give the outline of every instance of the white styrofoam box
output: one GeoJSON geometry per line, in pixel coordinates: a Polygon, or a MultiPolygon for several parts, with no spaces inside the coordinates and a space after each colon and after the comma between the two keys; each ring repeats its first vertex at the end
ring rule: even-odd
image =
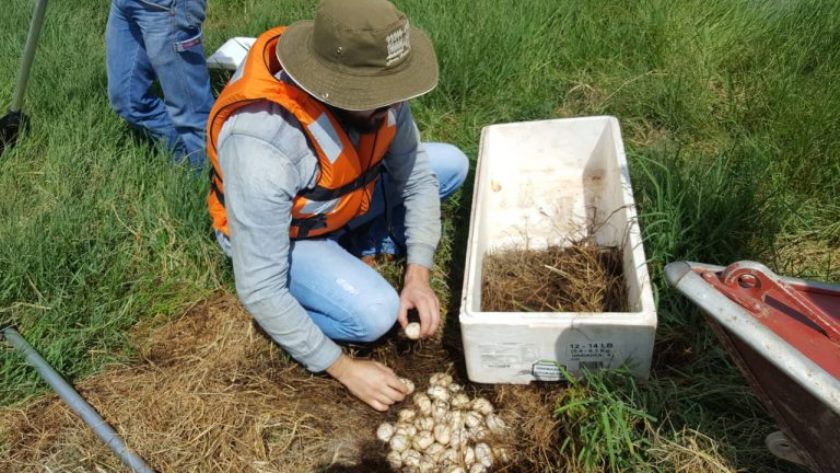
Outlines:
{"type": "Polygon", "coordinates": [[[527,383],[534,380],[561,380],[560,365],[574,375],[582,369],[614,368],[626,364],[637,377],[646,378],[649,373],[657,318],[619,124],[615,117],[600,116],[488,125],[482,131],[475,181],[460,321],[469,380],[482,383],[527,383]],[[488,252],[508,249],[544,249],[550,245],[564,245],[587,234],[587,229],[594,229],[594,238],[598,245],[619,247],[623,257],[623,272],[627,287],[629,313],[564,313],[481,312],[482,260],[488,252]]]}
{"type": "Polygon", "coordinates": [[[250,48],[256,40],[256,38],[248,37],[235,37],[228,40],[210,56],[206,59],[207,67],[211,69],[217,69],[236,70],[245,58],[250,48]]]}

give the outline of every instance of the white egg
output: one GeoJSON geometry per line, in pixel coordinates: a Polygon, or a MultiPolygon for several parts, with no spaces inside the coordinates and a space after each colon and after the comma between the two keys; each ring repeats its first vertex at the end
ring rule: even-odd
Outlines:
{"type": "Polygon", "coordinates": [[[470,467],[475,461],[475,452],[473,448],[468,446],[464,451],[464,462],[467,467],[470,467]]]}
{"type": "Polygon", "coordinates": [[[416,411],[409,409],[403,409],[398,412],[398,418],[400,422],[412,422],[416,417],[416,411]]]}
{"type": "Polygon", "coordinates": [[[467,426],[471,428],[475,427],[484,423],[484,420],[481,414],[475,411],[471,411],[466,413],[464,421],[467,426]]]}
{"type": "Polygon", "coordinates": [[[443,445],[448,445],[451,439],[451,430],[449,426],[441,424],[439,424],[434,427],[433,433],[435,440],[439,443],[443,445]]]}
{"type": "Polygon", "coordinates": [[[481,425],[476,426],[468,429],[467,437],[471,440],[476,441],[484,440],[487,435],[487,429],[481,425]]]}
{"type": "Polygon", "coordinates": [[[446,373],[434,373],[430,378],[430,385],[436,385],[444,387],[448,387],[453,381],[452,376],[446,373]]]}
{"type": "Polygon", "coordinates": [[[483,415],[487,415],[493,413],[494,409],[491,403],[487,399],[483,398],[477,398],[472,401],[472,410],[477,412],[483,415]]]}
{"type": "Polygon", "coordinates": [[[387,422],[380,424],[376,432],[377,438],[381,441],[387,443],[391,438],[394,434],[396,428],[391,424],[387,422]]]}
{"type": "Polygon", "coordinates": [[[407,324],[404,330],[406,337],[413,340],[416,340],[420,338],[420,334],[421,328],[420,324],[416,322],[411,323],[407,324]]]}
{"type": "Polygon", "coordinates": [[[386,459],[392,469],[399,469],[402,465],[402,456],[400,451],[392,450],[387,454],[386,459]]]}
{"type": "Polygon", "coordinates": [[[455,448],[450,448],[445,450],[442,456],[442,461],[445,463],[450,463],[455,464],[460,463],[460,456],[458,452],[455,448]]]}
{"type": "Polygon", "coordinates": [[[422,415],[426,416],[430,415],[432,407],[432,402],[428,395],[424,393],[420,392],[415,394],[412,401],[422,415]]]}
{"type": "Polygon", "coordinates": [[[431,399],[439,401],[448,402],[450,398],[450,392],[444,387],[435,385],[428,387],[427,393],[431,399]]]}
{"type": "Polygon", "coordinates": [[[493,455],[490,447],[485,443],[479,443],[475,445],[475,452],[476,460],[481,464],[488,468],[492,466],[493,462],[493,455]]]}
{"type": "Polygon", "coordinates": [[[450,440],[449,445],[453,448],[459,448],[463,440],[466,440],[466,430],[460,427],[451,429],[450,434],[450,440]]]}
{"type": "Polygon", "coordinates": [[[421,460],[418,468],[420,473],[432,473],[437,470],[437,466],[435,461],[431,458],[423,457],[421,460]]]}
{"type": "Polygon", "coordinates": [[[500,416],[490,413],[486,418],[486,424],[490,431],[495,434],[499,434],[503,432],[506,428],[506,424],[500,416]]]}
{"type": "Polygon", "coordinates": [[[410,379],[406,378],[400,378],[400,381],[406,386],[408,393],[406,394],[411,395],[415,390],[415,384],[410,379]]]}
{"type": "Polygon", "coordinates": [[[434,443],[427,448],[426,447],[425,454],[427,455],[437,462],[440,462],[441,458],[443,454],[446,450],[445,446],[439,443],[434,443]]]}
{"type": "Polygon", "coordinates": [[[406,467],[419,467],[422,456],[419,452],[411,449],[407,449],[401,454],[403,465],[406,467]]]}
{"type": "Polygon", "coordinates": [[[389,444],[390,448],[394,451],[403,452],[407,449],[409,444],[408,439],[405,435],[400,434],[396,434],[390,439],[389,444]]]}
{"type": "Polygon", "coordinates": [[[432,431],[435,426],[435,422],[433,418],[429,417],[418,417],[415,421],[415,427],[420,431],[432,431]]]}
{"type": "Polygon", "coordinates": [[[485,473],[487,472],[487,468],[483,465],[481,463],[477,463],[471,466],[469,470],[469,473],[485,473]]]}
{"type": "Polygon", "coordinates": [[[452,408],[466,408],[470,403],[470,398],[466,394],[460,393],[456,393],[453,397],[451,401],[452,408]]]}
{"type": "Polygon", "coordinates": [[[437,422],[441,422],[445,421],[449,416],[449,407],[448,403],[441,401],[435,401],[432,407],[432,416],[437,422]]]}
{"type": "Polygon", "coordinates": [[[435,442],[434,437],[431,432],[427,431],[420,431],[413,439],[412,444],[413,448],[419,452],[423,452],[427,448],[435,442]]]}

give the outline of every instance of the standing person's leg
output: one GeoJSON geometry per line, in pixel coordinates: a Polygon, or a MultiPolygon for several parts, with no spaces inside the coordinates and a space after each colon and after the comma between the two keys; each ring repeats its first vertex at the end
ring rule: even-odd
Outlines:
{"type": "Polygon", "coordinates": [[[399,297],[393,287],[379,274],[342,248],[333,239],[308,239],[293,241],[290,253],[289,290],[307,311],[313,320],[327,336],[334,340],[345,341],[368,342],[378,339],[395,325],[399,308],[399,297]]]}
{"type": "Polygon", "coordinates": [[[214,101],[204,55],[202,25],[205,18],[206,0],[171,0],[171,12],[167,30],[162,31],[157,28],[142,31],[147,52],[164,94],[164,102],[171,120],[183,144],[183,148],[190,165],[196,168],[202,167],[205,161],[205,129],[208,116],[214,101]]]}
{"type": "MultiPolygon", "coordinates": [[[[342,242],[348,242],[348,250],[361,257],[369,257],[381,254],[399,255],[405,245],[404,223],[405,207],[390,185],[386,174],[377,184],[369,211],[363,216],[350,222],[351,234],[342,242]],[[385,202],[392,206],[390,213],[386,219],[385,202]],[[389,198],[383,198],[386,191],[389,198]]],[[[424,146],[432,168],[439,180],[439,195],[442,202],[461,187],[469,171],[469,161],[465,154],[458,148],[451,144],[431,142],[424,142],[424,146]]]]}
{"type": "Polygon", "coordinates": [[[162,101],[150,93],[150,88],[156,76],[147,56],[138,18],[149,30],[158,24],[157,28],[168,28],[170,16],[167,9],[150,4],[136,4],[137,0],[113,0],[106,29],[106,64],[109,100],[114,111],[136,128],[149,134],[153,139],[164,140],[170,149],[177,150],[180,140],[162,101]]]}

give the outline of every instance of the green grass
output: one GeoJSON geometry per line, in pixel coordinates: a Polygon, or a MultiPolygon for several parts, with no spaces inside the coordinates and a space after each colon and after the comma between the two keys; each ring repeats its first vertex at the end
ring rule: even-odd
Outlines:
{"type": "MultiPolygon", "coordinates": [[[[693,307],[665,285],[661,270],[667,262],[684,259],[723,264],[740,259],[763,260],[786,274],[840,281],[840,112],[840,3],[820,0],[602,0],[471,0],[398,0],[413,22],[430,33],[442,67],[438,90],[412,104],[425,138],[456,143],[474,159],[481,127],[496,122],[601,114],[619,117],[632,172],[646,250],[654,278],[660,320],[651,382],[640,386],[595,377],[572,388],[571,406],[558,404],[559,419],[569,419],[568,468],[583,471],[673,471],[674,465],[658,461],[655,453],[663,443],[684,441],[686,431],[698,431],[720,447],[718,453],[734,466],[751,472],[801,471],[773,459],[763,448],[763,437],[774,427],[693,307]],[[622,432],[616,443],[603,442],[608,429],[622,432]]],[[[25,105],[34,127],[0,162],[0,321],[14,322],[57,368],[74,380],[128,354],[129,329],[141,320],[169,317],[215,290],[231,290],[231,276],[210,235],[203,202],[206,182],[171,164],[164,153],[134,138],[107,106],[103,40],[108,1],[51,2],[25,105]]],[[[268,27],[313,16],[316,3],[287,0],[211,1],[206,26],[208,51],[234,35],[255,35],[268,27]]],[[[0,18],[0,107],[10,99],[32,3],[12,0],[0,18]]],[[[470,202],[469,183],[462,197],[448,208],[444,260],[453,259],[448,298],[456,304],[470,202]]],[[[4,349],[0,354],[0,404],[14,403],[43,389],[17,356],[4,349]]]]}

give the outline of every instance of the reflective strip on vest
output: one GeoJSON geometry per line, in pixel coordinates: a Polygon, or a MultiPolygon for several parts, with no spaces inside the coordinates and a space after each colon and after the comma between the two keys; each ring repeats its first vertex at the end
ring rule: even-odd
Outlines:
{"type": "Polygon", "coordinates": [[[387,117],[387,125],[390,126],[395,126],[396,124],[396,113],[393,106],[388,110],[387,117]]]}
{"type": "Polygon", "coordinates": [[[301,210],[302,213],[311,214],[326,214],[334,210],[339,202],[341,198],[337,198],[327,201],[311,201],[307,202],[301,210]]]}
{"type": "Polygon", "coordinates": [[[334,128],[329,118],[326,114],[322,113],[314,122],[307,126],[308,129],[331,163],[335,163],[342,151],[342,145],[338,134],[334,128]]]}

